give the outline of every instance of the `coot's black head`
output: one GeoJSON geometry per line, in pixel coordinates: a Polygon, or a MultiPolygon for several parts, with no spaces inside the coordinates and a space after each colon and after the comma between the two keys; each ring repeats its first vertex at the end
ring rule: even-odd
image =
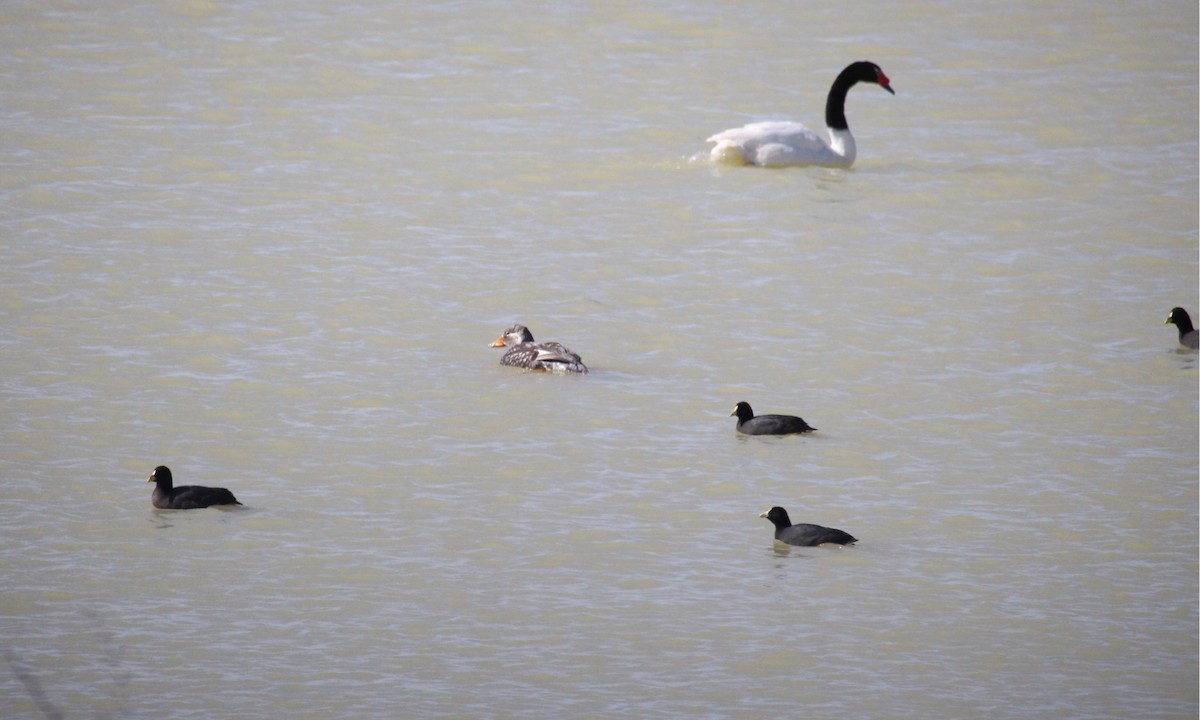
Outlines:
{"type": "Polygon", "coordinates": [[[166,466],[158,466],[148,478],[148,482],[155,482],[165,489],[170,490],[173,486],[173,478],[170,469],[166,466]]]}
{"type": "Polygon", "coordinates": [[[1193,323],[1188,312],[1183,307],[1174,307],[1171,311],[1164,324],[1175,324],[1180,330],[1182,334],[1193,330],[1193,323]]]}
{"type": "Polygon", "coordinates": [[[739,423],[741,423],[754,418],[754,414],[752,408],[747,402],[742,401],[737,403],[730,416],[737,415],[739,423]]]}
{"type": "Polygon", "coordinates": [[[530,343],[535,342],[532,334],[527,327],[521,324],[513,324],[504,330],[503,333],[488,347],[510,347],[526,343],[530,343]]]}
{"type": "Polygon", "coordinates": [[[849,75],[848,79],[858,82],[875,83],[892,94],[896,94],[891,87],[889,79],[878,65],[869,61],[857,61],[848,66],[843,72],[843,76],[849,75]]]}
{"type": "Polygon", "coordinates": [[[778,528],[786,528],[792,525],[790,518],[787,512],[783,507],[775,506],[769,510],[760,514],[760,516],[769,520],[778,528]]]}

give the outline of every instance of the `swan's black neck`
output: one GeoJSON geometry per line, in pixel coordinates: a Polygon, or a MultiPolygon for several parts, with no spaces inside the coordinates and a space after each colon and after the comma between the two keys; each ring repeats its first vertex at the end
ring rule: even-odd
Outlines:
{"type": "Polygon", "coordinates": [[[827,99],[825,115],[826,126],[831,129],[838,130],[848,130],[848,125],[845,114],[845,103],[847,94],[851,87],[861,80],[856,69],[853,65],[843,70],[835,80],[830,89],[827,99]]]}

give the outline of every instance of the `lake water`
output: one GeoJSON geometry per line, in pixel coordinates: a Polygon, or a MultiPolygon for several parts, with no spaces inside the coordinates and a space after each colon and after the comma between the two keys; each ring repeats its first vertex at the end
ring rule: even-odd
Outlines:
{"type": "Polygon", "coordinates": [[[1197,714],[1198,367],[1163,321],[1175,304],[1199,311],[1196,3],[844,2],[822,8],[774,3],[392,3],[14,2],[0,4],[0,320],[0,534],[0,714],[7,718],[1195,718],[1197,714]],[[707,162],[705,137],[749,121],[790,118],[820,128],[828,83],[856,59],[879,62],[897,93],[859,85],[846,106],[860,154],[852,170],[735,168],[707,162]],[[588,377],[544,376],[501,367],[489,342],[516,320],[582,354],[588,377]],[[179,483],[230,487],[245,507],[154,512],[145,478],[165,463],[179,483]],[[861,538],[854,548],[779,548],[758,514],[772,505],[861,538]],[[787,438],[738,437],[729,411],[742,399],[761,412],[800,414],[820,431],[787,438]]]}

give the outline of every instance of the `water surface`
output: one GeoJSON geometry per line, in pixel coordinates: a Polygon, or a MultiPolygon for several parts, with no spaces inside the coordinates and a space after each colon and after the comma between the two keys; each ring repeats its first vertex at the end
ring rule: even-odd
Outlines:
{"type": "Polygon", "coordinates": [[[2,87],[0,471],[0,616],[3,716],[149,718],[574,717],[1195,718],[1197,711],[1197,361],[1162,323],[1172,306],[1198,304],[1196,4],[1007,5],[968,2],[883,6],[868,2],[782,12],[776,3],[508,4],[6,3],[0,11],[2,87]],[[819,125],[829,81],[847,62],[878,61],[898,93],[856,87],[846,110],[860,150],[853,170],[729,168],[705,162],[705,136],[749,121],[783,118],[819,125]],[[588,377],[543,377],[503,368],[487,343],[514,320],[583,354],[588,377]],[[171,465],[178,483],[229,486],[246,505],[230,511],[154,512],[144,479],[157,464],[171,465]],[[862,539],[849,549],[775,547],[760,512],[774,504],[862,539]],[[727,413],[742,399],[760,411],[801,414],[820,431],[801,438],[739,438],[727,413]]]}

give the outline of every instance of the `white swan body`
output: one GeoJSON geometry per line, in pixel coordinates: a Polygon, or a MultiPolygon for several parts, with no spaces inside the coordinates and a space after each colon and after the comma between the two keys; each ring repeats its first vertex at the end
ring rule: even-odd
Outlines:
{"type": "Polygon", "coordinates": [[[708,138],[706,142],[715,143],[709,157],[716,162],[738,165],[748,164],[764,167],[781,167],[801,165],[812,165],[832,167],[848,167],[855,161],[857,153],[856,144],[850,131],[829,129],[830,139],[828,143],[816,132],[800,123],[788,121],[771,121],[754,123],[721,132],[708,138]]]}
{"type": "Polygon", "coordinates": [[[715,162],[740,165],[747,164],[768,167],[807,165],[834,167],[849,167],[856,160],[857,148],[845,118],[844,108],[846,96],[850,88],[859,82],[875,83],[894,95],[889,80],[878,66],[868,61],[859,61],[849,65],[840,73],[831,86],[826,102],[826,123],[830,138],[828,143],[816,132],[797,122],[779,121],[752,123],[739,128],[729,129],[708,138],[707,142],[716,143],[710,152],[710,159],[715,162]]]}

